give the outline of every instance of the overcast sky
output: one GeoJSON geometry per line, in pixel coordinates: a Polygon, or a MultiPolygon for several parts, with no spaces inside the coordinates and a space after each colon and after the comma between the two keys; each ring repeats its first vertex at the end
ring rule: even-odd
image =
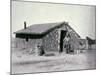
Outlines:
{"type": "MultiPolygon", "coordinates": [[[[71,27],[83,38],[86,38],[84,37],[88,36],[94,39],[95,39],[95,10],[96,10],[95,6],[90,6],[76,5],[60,4],[51,4],[45,3],[23,2],[13,1],[12,4],[12,33],[20,29],[24,28],[24,21],[28,22],[27,23],[27,26],[29,26],[33,24],[43,23],[60,22],[64,21],[68,22],[71,27]]],[[[14,36],[13,34],[12,36],[14,36]]]]}

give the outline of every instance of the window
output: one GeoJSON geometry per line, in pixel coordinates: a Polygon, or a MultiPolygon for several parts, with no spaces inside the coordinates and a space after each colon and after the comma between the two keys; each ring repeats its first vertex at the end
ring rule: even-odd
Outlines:
{"type": "Polygon", "coordinates": [[[26,41],[27,43],[29,39],[27,38],[29,37],[26,37],[26,41]]]}

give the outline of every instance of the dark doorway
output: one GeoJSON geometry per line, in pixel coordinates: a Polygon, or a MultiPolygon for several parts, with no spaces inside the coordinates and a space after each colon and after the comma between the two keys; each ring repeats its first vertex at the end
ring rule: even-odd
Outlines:
{"type": "Polygon", "coordinates": [[[65,38],[66,32],[65,30],[61,30],[60,37],[60,48],[59,52],[63,52],[63,39],[65,38]]]}

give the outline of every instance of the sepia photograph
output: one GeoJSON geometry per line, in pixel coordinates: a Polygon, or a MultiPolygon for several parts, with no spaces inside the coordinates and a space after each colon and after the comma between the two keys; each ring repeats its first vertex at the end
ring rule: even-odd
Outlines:
{"type": "Polygon", "coordinates": [[[11,3],[11,51],[11,74],[24,74],[50,72],[59,72],[63,71],[68,72],[66,71],[91,70],[96,69],[96,6],[94,5],[88,5],[74,4],[60,3],[56,3],[29,1],[22,1],[12,0],[11,3]]]}

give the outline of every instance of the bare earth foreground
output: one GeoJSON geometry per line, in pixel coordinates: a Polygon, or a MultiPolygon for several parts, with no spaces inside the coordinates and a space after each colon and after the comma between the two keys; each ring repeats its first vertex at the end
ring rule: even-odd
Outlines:
{"type": "Polygon", "coordinates": [[[43,56],[35,56],[32,54],[28,55],[30,54],[24,53],[24,51],[18,50],[12,50],[12,63],[11,67],[12,71],[12,74],[26,73],[30,73],[43,72],[59,71],[64,71],[75,70],[90,69],[94,69],[96,68],[96,64],[95,60],[96,62],[95,50],[89,50],[88,52],[76,54],[63,54],[63,53],[59,55],[55,56],[47,56],[49,57],[43,56]]]}

